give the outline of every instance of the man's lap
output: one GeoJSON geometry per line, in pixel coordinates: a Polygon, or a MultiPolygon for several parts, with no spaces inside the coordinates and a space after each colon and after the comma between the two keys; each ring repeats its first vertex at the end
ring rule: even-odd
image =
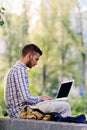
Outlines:
{"type": "Polygon", "coordinates": [[[69,105],[66,101],[62,101],[52,100],[48,100],[46,101],[40,102],[37,104],[33,106],[32,105],[29,107],[34,108],[35,108],[39,109],[44,112],[59,112],[63,109],[69,105]]]}

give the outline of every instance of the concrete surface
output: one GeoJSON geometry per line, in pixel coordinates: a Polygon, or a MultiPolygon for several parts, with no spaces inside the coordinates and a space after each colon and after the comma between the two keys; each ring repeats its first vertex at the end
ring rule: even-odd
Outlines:
{"type": "Polygon", "coordinates": [[[87,130],[87,125],[85,124],[70,123],[59,122],[47,121],[33,120],[16,119],[6,118],[0,118],[0,130],[87,130]]]}

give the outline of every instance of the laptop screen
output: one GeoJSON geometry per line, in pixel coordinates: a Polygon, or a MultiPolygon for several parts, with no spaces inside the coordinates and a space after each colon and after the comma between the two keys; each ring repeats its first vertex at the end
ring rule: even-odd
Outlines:
{"type": "Polygon", "coordinates": [[[73,81],[67,81],[69,82],[62,83],[59,89],[57,96],[57,98],[61,98],[68,97],[70,91],[73,81]]]}

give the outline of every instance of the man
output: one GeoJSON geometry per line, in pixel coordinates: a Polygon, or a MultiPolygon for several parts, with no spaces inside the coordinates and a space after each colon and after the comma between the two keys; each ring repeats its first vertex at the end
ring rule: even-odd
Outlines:
{"type": "Polygon", "coordinates": [[[28,76],[26,69],[28,66],[28,68],[32,68],[33,66],[37,65],[37,63],[39,59],[42,54],[42,52],[38,46],[34,44],[29,44],[23,47],[22,54],[20,58],[10,69],[6,77],[5,82],[5,96],[7,108],[7,112],[10,117],[13,118],[19,118],[19,113],[20,113],[23,106],[25,105],[29,105],[29,108],[37,108],[44,112],[56,112],[60,113],[63,117],[72,115],[71,114],[71,111],[70,106],[67,102],[63,101],[58,101],[52,100],[52,98],[48,96],[33,96],[31,95],[29,90],[28,89],[29,85],[28,76]]]}

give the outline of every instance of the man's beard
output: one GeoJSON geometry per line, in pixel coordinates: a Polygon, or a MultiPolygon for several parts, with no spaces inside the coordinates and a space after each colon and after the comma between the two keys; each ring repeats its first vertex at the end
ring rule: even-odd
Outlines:
{"type": "Polygon", "coordinates": [[[29,68],[32,68],[32,65],[30,61],[25,65],[29,68]]]}

